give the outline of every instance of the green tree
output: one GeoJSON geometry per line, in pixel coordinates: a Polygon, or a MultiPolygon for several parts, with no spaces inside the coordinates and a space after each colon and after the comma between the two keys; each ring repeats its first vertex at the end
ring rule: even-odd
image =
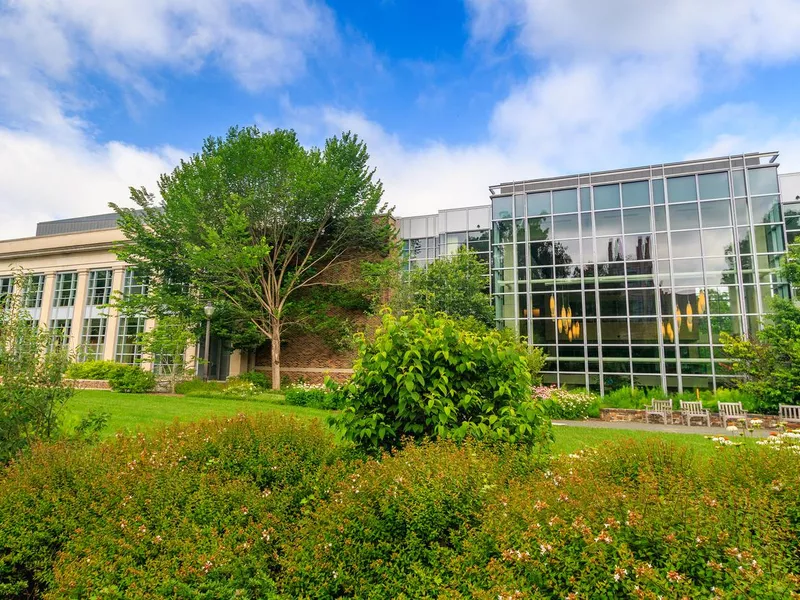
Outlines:
{"type": "Polygon", "coordinates": [[[347,288],[359,280],[363,262],[380,262],[390,251],[394,237],[389,215],[381,201],[383,188],[370,166],[366,145],[350,132],[328,139],[323,148],[303,148],[293,131],[276,130],[267,134],[250,127],[232,128],[224,138],[208,138],[200,152],[160,179],[160,204],[145,189],[131,190],[139,210],[112,207],[119,213],[121,227],[129,241],[118,250],[119,257],[150,276],[151,290],[147,302],[155,313],[178,312],[201,323],[202,305],[210,299],[219,309],[217,320],[236,347],[254,348],[267,340],[271,342],[273,387],[280,387],[280,345],[287,328],[306,325],[314,316],[303,310],[303,301],[319,287],[347,288]]]}
{"type": "Polygon", "coordinates": [[[487,327],[494,327],[494,315],[489,294],[487,265],[479,261],[475,252],[462,248],[454,255],[439,258],[423,269],[411,271],[406,281],[400,285],[394,304],[396,308],[403,310],[422,308],[431,313],[443,312],[457,319],[473,319],[487,327]]]}
{"type": "Polygon", "coordinates": [[[175,393],[175,386],[193,372],[195,362],[192,358],[187,359],[186,352],[188,347],[196,344],[198,338],[196,333],[197,329],[194,322],[181,315],[162,315],[152,330],[142,333],[140,337],[143,353],[153,362],[154,370],[168,382],[171,393],[175,393]]]}
{"type": "Polygon", "coordinates": [[[464,327],[465,321],[455,319],[443,313],[432,314],[418,308],[412,313],[396,317],[388,310],[384,312],[381,327],[376,331],[374,341],[369,341],[363,334],[357,335],[358,355],[351,380],[336,390],[334,403],[346,407],[332,422],[343,437],[372,450],[397,446],[407,436],[418,438],[431,437],[460,440],[470,437],[493,442],[507,442],[531,445],[548,439],[549,427],[542,403],[531,396],[532,378],[526,347],[494,330],[464,327]]]}
{"type": "MultiPolygon", "coordinates": [[[[800,403],[800,306],[791,300],[775,296],[771,301],[762,329],[751,334],[750,339],[742,339],[723,332],[721,338],[725,353],[729,358],[731,371],[742,377],[738,386],[758,399],[757,409],[764,412],[776,412],[780,403],[800,403]]],[[[800,258],[800,244],[792,244],[789,249],[781,274],[789,285],[796,288],[800,283],[800,270],[797,265],[800,258]]]]}
{"type": "Polygon", "coordinates": [[[0,403],[0,463],[6,461],[37,439],[52,439],[60,433],[60,419],[62,408],[73,394],[73,389],[63,376],[71,361],[69,350],[63,342],[62,332],[42,329],[31,318],[25,304],[25,293],[29,288],[29,278],[19,271],[14,278],[13,292],[5,299],[5,309],[0,308],[0,403]]]}

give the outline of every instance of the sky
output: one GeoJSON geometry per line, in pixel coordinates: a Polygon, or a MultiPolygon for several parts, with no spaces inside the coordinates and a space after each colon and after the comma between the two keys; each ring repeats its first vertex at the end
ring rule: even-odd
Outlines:
{"type": "Polygon", "coordinates": [[[399,216],[426,214],[445,208],[488,203],[488,186],[507,181],[757,151],[781,151],[781,172],[800,171],[800,0],[333,0],[11,0],[0,0],[0,239],[33,236],[38,221],[108,212],[109,201],[129,206],[129,186],[157,191],[157,179],[200,148],[205,137],[223,135],[231,125],[295,129],[305,145],[322,145],[327,137],[351,130],[365,140],[388,202],[399,216]]]}

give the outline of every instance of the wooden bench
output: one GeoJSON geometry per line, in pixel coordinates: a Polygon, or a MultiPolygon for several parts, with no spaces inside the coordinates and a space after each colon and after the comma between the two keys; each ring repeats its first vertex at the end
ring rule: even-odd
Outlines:
{"type": "Polygon", "coordinates": [[[672,407],[673,405],[672,400],[654,400],[651,401],[651,405],[645,408],[646,423],[650,421],[650,416],[652,415],[661,417],[665,425],[671,423],[672,407]]]}
{"type": "Polygon", "coordinates": [[[779,419],[781,422],[796,423],[800,423],[800,406],[793,405],[779,404],[779,419]]]}
{"type": "Polygon", "coordinates": [[[698,419],[705,420],[706,426],[711,427],[710,415],[709,411],[702,406],[702,402],[698,401],[686,401],[680,400],[680,409],[682,418],[686,426],[691,426],[691,419],[698,419]]]}
{"type": "Polygon", "coordinates": [[[720,402],[718,406],[722,427],[726,427],[728,421],[732,421],[736,422],[743,420],[746,426],[749,426],[749,418],[746,411],[744,411],[741,402],[724,403],[720,402]]]}

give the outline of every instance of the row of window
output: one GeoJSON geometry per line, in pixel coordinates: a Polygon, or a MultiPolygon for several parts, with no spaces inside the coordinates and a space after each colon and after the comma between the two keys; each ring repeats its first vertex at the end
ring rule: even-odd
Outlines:
{"type": "MultiPolygon", "coordinates": [[[[90,271],[88,276],[86,302],[86,306],[102,306],[109,303],[112,290],[113,271],[108,269],[90,271]]],[[[73,307],[76,302],[78,272],[58,272],[55,276],[52,307],[73,307]]],[[[24,293],[23,306],[27,308],[41,308],[43,302],[44,274],[33,274],[27,278],[24,293]]],[[[122,295],[142,295],[147,293],[147,282],[145,277],[138,275],[134,269],[127,269],[124,277],[122,295]]],[[[13,291],[14,278],[10,276],[0,277],[0,306],[5,305],[13,291]]]]}
{"type": "Polygon", "coordinates": [[[728,172],[673,177],[666,180],[666,189],[662,178],[625,183],[610,184],[535,193],[521,194],[494,198],[492,203],[493,219],[497,220],[525,216],[535,216],[543,214],[559,214],[593,210],[597,211],[609,209],[713,200],[725,198],[746,196],[748,187],[750,197],[778,193],[777,168],[749,169],[746,183],[744,171],[732,171],[733,185],[731,190],[728,172]]]}
{"type": "MultiPolygon", "coordinates": [[[[116,362],[128,364],[134,364],[140,361],[142,356],[140,337],[144,331],[146,318],[142,317],[121,317],[119,321],[114,356],[116,362]]],[[[80,336],[78,350],[78,360],[82,361],[97,360],[103,360],[107,339],[107,325],[108,321],[106,317],[84,318],[80,336]]],[[[57,332],[62,343],[66,343],[72,333],[72,327],[73,319],[51,319],[49,325],[50,329],[57,332]]]]}

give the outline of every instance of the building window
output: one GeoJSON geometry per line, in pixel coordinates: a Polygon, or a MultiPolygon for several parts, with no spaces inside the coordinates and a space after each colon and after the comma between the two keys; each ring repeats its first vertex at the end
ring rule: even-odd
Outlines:
{"type": "Polygon", "coordinates": [[[115,358],[116,362],[127,364],[135,364],[141,360],[142,353],[140,341],[140,336],[144,331],[146,317],[121,317],[119,321],[119,326],[117,338],[115,358]]]}
{"type": "Polygon", "coordinates": [[[104,316],[99,318],[90,318],[84,319],[81,337],[81,345],[78,360],[83,361],[100,360],[103,358],[106,339],[107,327],[107,320],[104,316]]]}
{"type": "Polygon", "coordinates": [[[25,307],[27,308],[34,309],[41,308],[42,304],[44,283],[44,274],[35,274],[37,275],[32,275],[27,279],[25,289],[25,307]]]}
{"type": "Polygon", "coordinates": [[[53,307],[70,307],[74,306],[77,287],[77,273],[73,272],[67,273],[57,273],[55,283],[53,307]]]}
{"type": "Polygon", "coordinates": [[[133,295],[146,295],[148,290],[148,278],[145,276],[140,274],[134,269],[128,268],[125,273],[123,288],[123,295],[126,297],[133,295]]]}
{"type": "Polygon", "coordinates": [[[55,333],[53,340],[54,345],[60,346],[64,346],[68,344],[71,331],[72,319],[68,318],[64,319],[51,319],[49,329],[55,333]]]}
{"type": "Polygon", "coordinates": [[[9,276],[5,277],[0,277],[0,307],[4,308],[4,309],[9,307],[10,303],[13,290],[13,278],[9,276]]]}
{"type": "Polygon", "coordinates": [[[89,272],[87,299],[86,305],[91,306],[102,306],[109,302],[112,286],[112,276],[113,274],[111,270],[98,270],[89,272]]]}

